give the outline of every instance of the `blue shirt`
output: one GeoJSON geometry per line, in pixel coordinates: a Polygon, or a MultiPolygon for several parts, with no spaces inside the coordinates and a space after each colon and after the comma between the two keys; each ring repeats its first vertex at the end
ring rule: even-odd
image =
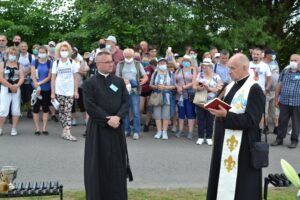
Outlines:
{"type": "MultiPolygon", "coordinates": [[[[52,61],[50,61],[50,68],[48,68],[47,62],[45,63],[40,63],[40,61],[36,69],[36,74],[38,74],[38,78],[37,81],[39,82],[43,80],[48,77],[49,71],[51,72],[52,65],[52,61]]],[[[42,91],[49,91],[51,88],[50,79],[49,81],[41,85],[40,86],[42,91]]],[[[36,60],[33,60],[32,63],[33,66],[35,66],[35,64],[36,60]]],[[[32,83],[33,88],[34,88],[34,84],[32,83]]]]}
{"type": "Polygon", "coordinates": [[[225,66],[223,66],[220,64],[216,64],[214,67],[214,72],[219,75],[223,83],[230,83],[231,81],[231,79],[229,73],[229,68],[225,66]]]}
{"type": "Polygon", "coordinates": [[[300,71],[298,70],[297,72],[293,72],[290,70],[289,70],[285,73],[281,73],[279,80],[281,83],[281,91],[279,101],[281,104],[291,106],[300,106],[300,71]]]}

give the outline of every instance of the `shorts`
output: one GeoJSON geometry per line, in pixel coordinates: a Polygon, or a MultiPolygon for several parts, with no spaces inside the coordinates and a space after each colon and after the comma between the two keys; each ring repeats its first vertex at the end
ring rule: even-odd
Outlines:
{"type": "Polygon", "coordinates": [[[275,94],[274,92],[270,92],[270,93],[266,95],[266,96],[265,113],[266,117],[273,118],[278,118],[279,116],[279,109],[275,107],[275,94]]]}
{"type": "Polygon", "coordinates": [[[169,120],[171,118],[170,113],[170,105],[166,104],[165,105],[159,106],[154,106],[153,109],[153,115],[152,115],[155,120],[169,120]]]}
{"type": "Polygon", "coordinates": [[[195,105],[187,99],[185,99],[183,103],[184,106],[178,106],[178,114],[179,114],[178,118],[181,119],[185,119],[186,116],[189,119],[195,119],[195,105]]]}

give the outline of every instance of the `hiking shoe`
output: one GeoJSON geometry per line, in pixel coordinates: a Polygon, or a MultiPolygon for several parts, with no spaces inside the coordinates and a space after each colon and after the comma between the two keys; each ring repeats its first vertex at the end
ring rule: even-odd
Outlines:
{"type": "Polygon", "coordinates": [[[11,132],[11,136],[17,136],[18,134],[17,130],[15,129],[17,128],[12,128],[11,132]]]}
{"type": "Polygon", "coordinates": [[[149,132],[149,125],[144,125],[143,132],[149,132]]]}
{"type": "Polygon", "coordinates": [[[182,131],[178,131],[176,134],[176,137],[179,138],[185,135],[184,134],[182,131]]]}
{"type": "Polygon", "coordinates": [[[159,131],[155,134],[154,138],[156,139],[160,139],[162,137],[162,133],[163,132],[159,131]]]}
{"type": "Polygon", "coordinates": [[[200,145],[204,143],[204,139],[202,138],[198,138],[197,142],[195,143],[198,145],[200,145]]]}
{"type": "Polygon", "coordinates": [[[207,144],[210,146],[212,146],[212,143],[213,145],[212,139],[206,139],[207,144]]]}
{"type": "Polygon", "coordinates": [[[189,132],[187,136],[188,139],[192,140],[193,138],[193,133],[191,132],[189,132]]]}
{"type": "Polygon", "coordinates": [[[167,140],[168,139],[168,135],[166,131],[163,131],[162,134],[162,138],[163,140],[167,140]]]}
{"type": "Polygon", "coordinates": [[[175,133],[177,131],[177,127],[176,126],[172,126],[171,132],[175,133]]]}
{"type": "Polygon", "coordinates": [[[138,133],[134,133],[133,135],[133,139],[136,140],[140,139],[139,138],[139,134],[138,133]]]}

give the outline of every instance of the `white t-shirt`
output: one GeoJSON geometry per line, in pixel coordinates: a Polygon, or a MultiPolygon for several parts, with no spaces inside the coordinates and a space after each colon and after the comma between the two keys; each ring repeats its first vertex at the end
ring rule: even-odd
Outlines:
{"type": "Polygon", "coordinates": [[[263,91],[265,91],[266,81],[266,77],[272,76],[271,75],[271,73],[269,65],[263,62],[262,61],[257,64],[253,63],[253,61],[251,61],[249,65],[249,72],[252,77],[254,77],[255,81],[256,79],[258,83],[259,84],[263,91]]]}
{"type": "Polygon", "coordinates": [[[56,74],[55,87],[55,94],[66,96],[73,96],[74,94],[74,76],[73,76],[77,71],[79,67],[79,64],[74,61],[70,62],[70,59],[68,59],[67,62],[63,63],[60,59],[57,67],[57,61],[54,61],[52,68],[52,74],[56,74]]]}

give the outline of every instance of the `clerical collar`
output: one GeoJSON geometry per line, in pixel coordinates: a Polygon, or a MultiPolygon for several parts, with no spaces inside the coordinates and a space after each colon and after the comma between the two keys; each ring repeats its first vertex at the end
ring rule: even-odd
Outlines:
{"type": "Polygon", "coordinates": [[[250,75],[249,74],[239,80],[235,81],[235,84],[241,84],[245,83],[245,82],[248,78],[250,75]]]}
{"type": "Polygon", "coordinates": [[[106,79],[109,75],[109,73],[105,74],[99,71],[98,70],[98,74],[99,74],[105,77],[106,79]]]}

